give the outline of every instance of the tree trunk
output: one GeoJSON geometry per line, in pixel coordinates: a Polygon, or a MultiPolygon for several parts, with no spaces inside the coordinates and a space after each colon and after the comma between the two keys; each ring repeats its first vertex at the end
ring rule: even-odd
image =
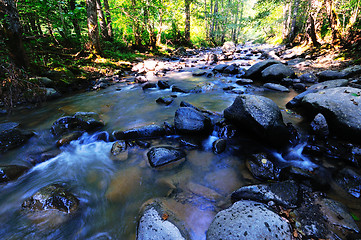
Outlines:
{"type": "Polygon", "coordinates": [[[86,0],[87,14],[88,33],[90,42],[90,47],[93,53],[97,54],[95,55],[100,55],[101,51],[99,37],[98,23],[97,14],[96,0],[86,0]]]}
{"type": "Polygon", "coordinates": [[[3,23],[3,27],[2,31],[5,38],[5,44],[9,50],[9,54],[12,59],[16,65],[21,68],[27,68],[29,64],[28,59],[25,52],[22,39],[22,27],[20,23],[18,12],[15,4],[13,0],[0,0],[0,19],[4,19],[3,23]]]}
{"type": "Polygon", "coordinates": [[[107,25],[108,37],[109,37],[108,41],[113,41],[114,36],[113,38],[112,21],[110,11],[108,0],[105,0],[103,1],[104,5],[105,12],[107,25]]]}
{"type": "Polygon", "coordinates": [[[185,28],[184,35],[185,41],[188,45],[190,42],[190,8],[191,0],[185,0],[185,28]]]}
{"type": "Polygon", "coordinates": [[[326,9],[327,15],[332,33],[332,43],[338,43],[341,39],[341,35],[339,31],[340,26],[339,22],[338,17],[334,9],[333,2],[333,0],[325,0],[326,9]]]}
{"type": "Polygon", "coordinates": [[[307,21],[307,26],[308,24],[307,30],[308,31],[306,31],[314,46],[317,47],[321,45],[317,40],[317,38],[315,28],[314,20],[312,16],[309,16],[309,17],[307,21]]]}
{"type": "Polygon", "coordinates": [[[160,46],[161,44],[161,37],[163,29],[163,11],[164,10],[160,9],[159,18],[159,26],[156,38],[156,46],[160,46]]]}
{"type": "Polygon", "coordinates": [[[293,8],[292,19],[290,30],[288,37],[288,42],[291,43],[292,43],[296,36],[296,22],[298,14],[299,7],[300,1],[301,0],[294,0],[293,8]]]}
{"type": "Polygon", "coordinates": [[[72,23],[74,28],[74,31],[78,39],[80,39],[81,35],[80,27],[78,21],[77,17],[74,14],[74,12],[76,8],[76,1],[74,0],[69,0],[68,3],[68,5],[70,9],[73,13],[72,17],[71,18],[72,23]]]}
{"type": "Polygon", "coordinates": [[[100,0],[96,0],[97,8],[97,12],[99,20],[100,29],[100,33],[103,40],[108,41],[109,38],[108,33],[107,25],[103,10],[102,11],[102,6],[100,0]]]}

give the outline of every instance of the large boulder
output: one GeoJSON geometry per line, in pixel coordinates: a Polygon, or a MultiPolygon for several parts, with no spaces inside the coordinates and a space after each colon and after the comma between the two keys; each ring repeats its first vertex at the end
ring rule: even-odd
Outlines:
{"type": "Polygon", "coordinates": [[[153,125],[141,126],[143,127],[138,127],[123,131],[115,131],[113,134],[116,139],[120,140],[141,139],[145,139],[161,137],[167,134],[163,127],[158,125],[152,124],[153,125]]]}
{"type": "Polygon", "coordinates": [[[341,72],[344,73],[346,78],[353,77],[354,75],[361,74],[361,65],[354,65],[356,66],[352,66],[342,70],[341,72]]]}
{"type": "Polygon", "coordinates": [[[283,146],[288,143],[289,137],[289,133],[283,121],[281,112],[277,105],[271,100],[263,96],[249,95],[239,95],[231,106],[224,110],[224,117],[233,123],[239,128],[253,135],[259,139],[267,142],[275,146],[283,146]]]}
{"type": "Polygon", "coordinates": [[[170,146],[161,146],[159,147],[154,147],[149,150],[147,154],[148,160],[151,167],[156,168],[169,168],[175,166],[173,165],[178,165],[184,161],[186,156],[185,152],[181,150],[174,148],[170,146]]]}
{"type": "Polygon", "coordinates": [[[198,134],[207,133],[210,131],[211,127],[211,120],[201,112],[196,110],[196,109],[189,107],[179,107],[175,114],[174,122],[176,130],[177,131],[181,133],[190,134],[198,134]]]}
{"type": "Polygon", "coordinates": [[[286,104],[286,107],[291,109],[298,108],[300,105],[302,101],[303,97],[310,93],[314,93],[319,91],[321,90],[339,87],[347,86],[348,82],[348,80],[344,79],[340,79],[336,80],[333,80],[327,81],[313,85],[307,89],[308,90],[298,95],[291,100],[286,104]]]}
{"type": "Polygon", "coordinates": [[[341,87],[337,88],[334,88],[307,94],[303,99],[301,105],[302,108],[309,113],[313,114],[322,113],[326,119],[329,127],[330,133],[332,133],[343,138],[353,140],[360,142],[361,136],[361,90],[359,89],[347,87],[341,87]]]}
{"type": "Polygon", "coordinates": [[[236,47],[234,42],[230,41],[226,42],[225,42],[222,47],[222,52],[225,54],[232,54],[236,51],[236,47]]]}
{"type": "Polygon", "coordinates": [[[295,77],[295,73],[292,69],[287,66],[283,64],[274,64],[264,69],[261,73],[264,80],[271,81],[279,82],[284,78],[293,78],[295,77]]]}
{"type": "Polygon", "coordinates": [[[29,170],[29,168],[24,166],[14,165],[7,165],[5,166],[0,166],[0,183],[3,183],[15,180],[17,179],[27,171],[29,170]]]}
{"type": "Polygon", "coordinates": [[[235,203],[229,208],[218,213],[209,227],[207,234],[207,240],[220,240],[218,239],[226,240],[259,239],[292,239],[292,234],[288,223],[274,212],[268,209],[266,205],[252,201],[243,200],[235,203]]]}
{"type": "Polygon", "coordinates": [[[34,135],[34,133],[30,131],[26,131],[19,128],[19,124],[14,122],[7,122],[9,123],[4,123],[0,124],[0,153],[2,153],[14,148],[18,147],[24,144],[28,139],[34,135]]]}
{"type": "Polygon", "coordinates": [[[243,77],[251,79],[256,80],[260,78],[261,78],[262,74],[261,72],[266,68],[274,64],[280,64],[281,62],[274,60],[268,60],[264,61],[257,63],[252,66],[245,72],[245,76],[243,77]]]}
{"type": "Polygon", "coordinates": [[[319,79],[319,81],[325,81],[330,80],[341,79],[347,77],[347,73],[346,72],[342,72],[330,70],[326,70],[317,74],[319,79]]]}

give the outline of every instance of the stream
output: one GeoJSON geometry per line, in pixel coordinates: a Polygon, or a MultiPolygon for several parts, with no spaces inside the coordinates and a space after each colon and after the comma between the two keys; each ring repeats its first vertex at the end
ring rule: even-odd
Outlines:
{"type": "MultiPolygon", "coordinates": [[[[167,197],[172,189],[171,185],[183,190],[174,199],[170,198],[168,204],[178,213],[180,218],[185,224],[191,239],[205,239],[208,227],[217,212],[229,204],[229,195],[242,186],[260,183],[248,170],[245,163],[248,155],[259,149],[266,149],[274,154],[280,167],[295,166],[311,171],[317,165],[301,153],[305,145],[302,140],[307,138],[308,131],[301,116],[286,109],[285,104],[299,93],[292,90],[287,93],[266,90],[256,87],[237,85],[235,76],[192,77],[192,72],[204,66],[213,67],[200,60],[203,56],[196,56],[179,63],[183,67],[180,71],[174,70],[156,80],[166,80],[170,84],[186,89],[198,89],[199,91],[188,93],[173,92],[169,89],[152,88],[143,90],[141,85],[127,82],[120,82],[99,91],[91,91],[64,97],[44,104],[38,108],[20,109],[9,115],[0,117],[0,122],[19,122],[22,128],[34,130],[35,134],[25,145],[0,155],[1,165],[14,164],[32,167],[28,159],[48,151],[58,151],[55,145],[57,139],[51,134],[50,129],[53,123],[62,116],[72,115],[78,112],[97,112],[105,125],[101,130],[110,134],[116,130],[126,130],[131,128],[153,124],[173,123],[175,113],[181,101],[185,101],[197,107],[221,114],[225,108],[229,107],[238,95],[237,90],[270,98],[280,107],[285,123],[291,122],[301,135],[301,143],[284,154],[263,146],[256,141],[242,138],[228,141],[226,150],[218,155],[212,152],[212,143],[220,137],[214,133],[202,140],[200,150],[182,146],[177,135],[147,140],[152,146],[169,145],[182,148],[186,153],[186,161],[181,166],[165,171],[154,170],[148,166],[146,154],[150,148],[137,147],[130,149],[126,161],[115,161],[110,158],[110,150],[114,142],[98,140],[97,136],[98,132],[86,133],[68,145],[60,147],[60,153],[55,157],[36,165],[18,179],[0,186],[0,239],[135,239],[140,210],[143,204],[150,199],[167,197]],[[22,213],[22,203],[40,189],[54,183],[65,184],[80,201],[80,207],[76,214],[59,225],[54,218],[54,223],[38,224],[22,213]],[[215,200],[201,195],[202,190],[196,189],[198,185],[205,186],[221,196],[215,200]],[[173,102],[167,106],[155,103],[158,97],[176,95],[173,102]],[[236,87],[231,91],[223,91],[228,86],[236,87]]],[[[332,188],[327,191],[328,196],[346,205],[356,216],[361,217],[360,201],[332,188]]],[[[237,63],[256,63],[260,54],[256,54],[249,60],[229,60],[226,64],[237,63]]]]}

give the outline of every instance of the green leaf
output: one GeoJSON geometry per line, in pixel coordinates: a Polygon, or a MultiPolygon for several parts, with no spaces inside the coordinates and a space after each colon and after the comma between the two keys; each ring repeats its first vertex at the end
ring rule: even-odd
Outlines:
{"type": "Polygon", "coordinates": [[[355,221],[360,221],[360,218],[355,215],[356,214],[351,213],[351,215],[355,221]]]}
{"type": "Polygon", "coordinates": [[[351,93],[352,96],[358,97],[361,96],[355,93],[351,93]]]}

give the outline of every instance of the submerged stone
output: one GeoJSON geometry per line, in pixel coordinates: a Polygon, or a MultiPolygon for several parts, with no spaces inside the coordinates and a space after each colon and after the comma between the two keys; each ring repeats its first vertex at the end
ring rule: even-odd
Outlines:
{"type": "Polygon", "coordinates": [[[163,146],[161,147],[154,147],[149,150],[147,154],[149,163],[151,167],[156,168],[164,167],[173,165],[174,164],[178,165],[179,164],[185,160],[186,155],[184,151],[174,148],[170,146],[163,146]]]}
{"type": "Polygon", "coordinates": [[[4,166],[0,166],[0,183],[5,183],[11,181],[13,181],[17,179],[27,171],[29,170],[29,168],[24,166],[14,165],[8,165],[4,166]]]}

